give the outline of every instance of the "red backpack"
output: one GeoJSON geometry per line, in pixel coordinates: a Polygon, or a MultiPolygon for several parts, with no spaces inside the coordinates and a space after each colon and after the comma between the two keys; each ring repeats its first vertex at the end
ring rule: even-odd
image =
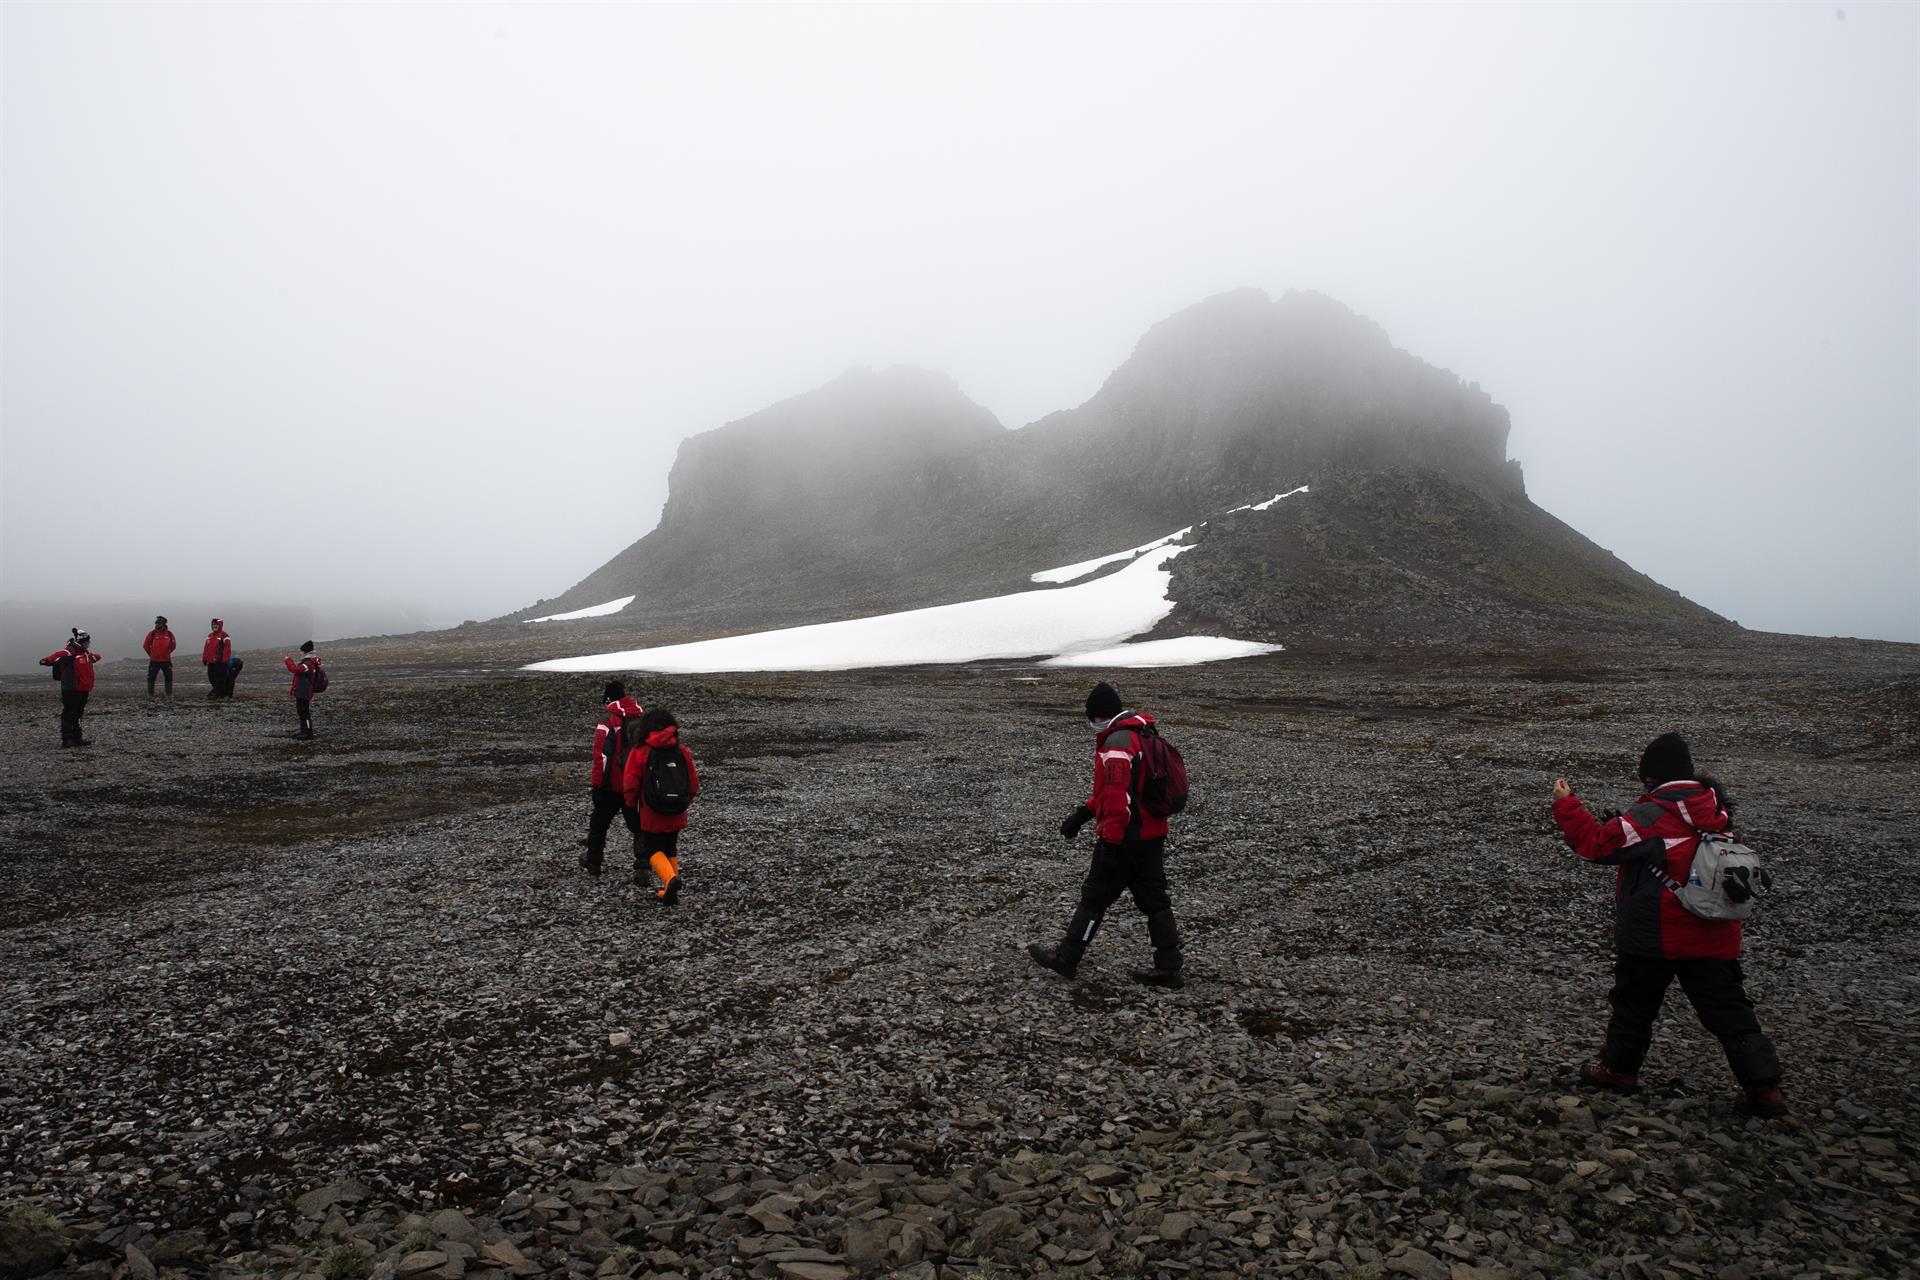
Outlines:
{"type": "Polygon", "coordinates": [[[1135,729],[1140,734],[1142,767],[1140,797],[1143,810],[1154,817],[1165,819],[1184,810],[1189,797],[1189,784],[1187,770],[1181,752],[1160,734],[1156,726],[1146,725],[1135,729]]]}

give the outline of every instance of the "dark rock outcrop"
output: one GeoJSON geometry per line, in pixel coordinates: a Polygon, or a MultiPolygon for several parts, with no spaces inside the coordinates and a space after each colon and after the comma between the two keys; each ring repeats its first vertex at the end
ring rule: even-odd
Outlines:
{"type": "Polygon", "coordinates": [[[1194,548],[1173,562],[1171,590],[1178,607],[1160,627],[1160,634],[1219,633],[1302,646],[1484,648],[1559,642],[1571,635],[1668,634],[1731,624],[1635,570],[1516,492],[1484,491],[1437,468],[1393,467],[1384,469],[1334,468],[1319,475],[1310,494],[1284,500],[1269,511],[1228,516],[1203,528],[1194,548]]]}

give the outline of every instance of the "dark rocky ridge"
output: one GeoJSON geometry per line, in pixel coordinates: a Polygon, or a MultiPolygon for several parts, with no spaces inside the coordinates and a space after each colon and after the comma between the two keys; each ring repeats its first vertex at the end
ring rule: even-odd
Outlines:
{"type": "Polygon", "coordinates": [[[1335,647],[1351,652],[1405,646],[1476,650],[1525,644],[1549,647],[1573,634],[1647,637],[1732,629],[1726,621],[1640,573],[1514,491],[1481,489],[1438,470],[1397,466],[1383,470],[1335,469],[1320,474],[1310,494],[1285,501],[1266,512],[1236,514],[1210,523],[1193,550],[1173,562],[1170,594],[1178,605],[1156,634],[1220,633],[1301,647],[1335,647]]]}
{"type": "Polygon", "coordinates": [[[1319,482],[1312,499],[1209,526],[1175,578],[1176,628],[1200,624],[1297,643],[1342,637],[1467,637],[1479,628],[1434,614],[1528,615],[1545,635],[1584,623],[1587,603],[1603,618],[1674,628],[1721,621],[1626,567],[1528,501],[1518,464],[1507,459],[1508,414],[1480,389],[1393,346],[1381,328],[1326,297],[1294,291],[1277,300],[1248,289],[1213,297],[1154,326],[1089,402],[1008,432],[944,378],[914,369],[859,373],[683,444],[660,526],[567,593],[514,617],[564,611],[635,593],[645,608],[578,628],[578,635],[647,640],[805,623],[1025,589],[1032,570],[1112,552],[1306,482],[1319,482]],[[1396,571],[1367,570],[1358,559],[1394,546],[1396,571]],[[1342,615],[1330,621],[1298,606],[1310,598],[1342,615]],[[1387,472],[1398,478],[1383,488],[1363,480],[1387,472]],[[1438,592],[1422,580],[1436,572],[1448,585],[1438,592]]]}

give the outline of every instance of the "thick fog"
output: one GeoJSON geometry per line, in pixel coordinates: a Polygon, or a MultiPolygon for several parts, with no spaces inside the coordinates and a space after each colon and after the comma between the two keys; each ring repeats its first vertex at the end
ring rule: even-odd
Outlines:
{"type": "Polygon", "coordinates": [[[0,5],[4,280],[0,599],[251,600],[313,607],[323,634],[372,600],[439,623],[491,616],[560,592],[654,525],[677,442],[864,364],[942,368],[1009,427],[1082,402],[1156,320],[1207,295],[1238,286],[1320,289],[1373,318],[1405,349],[1480,383],[1513,413],[1512,445],[1536,501],[1658,580],[1751,627],[1920,640],[1920,11],[1912,6],[1081,7],[39,4],[0,5]]]}

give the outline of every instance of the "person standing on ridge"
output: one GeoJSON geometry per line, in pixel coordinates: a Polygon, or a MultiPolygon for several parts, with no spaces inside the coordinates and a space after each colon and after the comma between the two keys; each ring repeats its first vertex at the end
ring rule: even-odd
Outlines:
{"type": "Polygon", "coordinates": [[[211,620],[211,629],[203,645],[203,662],[206,668],[210,686],[209,699],[217,699],[229,693],[231,688],[228,678],[228,665],[232,655],[232,644],[230,636],[225,632],[223,619],[216,617],[211,620]]]}
{"type": "Polygon", "coordinates": [[[595,877],[601,873],[607,834],[616,815],[622,815],[634,842],[636,862],[641,855],[640,844],[641,831],[636,813],[625,806],[622,793],[623,771],[628,749],[623,742],[623,729],[628,719],[637,721],[645,709],[626,693],[622,681],[608,681],[603,690],[603,718],[595,725],[590,783],[591,808],[586,846],[580,857],[580,866],[595,877]]]}
{"type": "Polygon", "coordinates": [[[306,640],[300,645],[301,658],[297,661],[290,656],[283,656],[283,663],[292,677],[289,692],[295,700],[299,727],[295,735],[298,739],[310,739],[314,737],[311,716],[311,698],[325,688],[325,677],[312,640],[306,640]]]}
{"type": "Polygon", "coordinates": [[[677,721],[670,711],[656,707],[642,715],[637,727],[645,743],[630,750],[621,780],[626,806],[637,814],[642,836],[636,846],[634,881],[645,887],[649,868],[661,883],[653,895],[661,905],[671,907],[678,902],[683,886],[678,849],[679,834],[689,825],[687,811],[700,786],[690,751],[679,742],[677,721]]]}
{"type": "Polygon", "coordinates": [[[1153,968],[1131,972],[1136,982],[1178,989],[1184,985],[1184,956],[1164,869],[1164,848],[1169,822],[1142,805],[1144,735],[1154,732],[1152,716],[1125,710],[1118,691],[1101,681],[1086,699],[1086,713],[1096,735],[1093,789],[1089,800],[1076,807],[1060,825],[1061,836],[1071,841],[1088,821],[1096,822],[1097,840],[1076,910],[1059,945],[1051,948],[1032,943],[1027,951],[1035,963],[1071,979],[1108,908],[1126,891],[1146,918],[1153,954],[1153,968]]]}
{"type": "Polygon", "coordinates": [[[61,685],[61,748],[90,746],[92,741],[82,738],[80,721],[94,685],[95,675],[93,668],[100,656],[90,650],[90,634],[75,627],[65,647],[41,659],[39,665],[52,667],[61,685]]]}
{"type": "Polygon", "coordinates": [[[1733,804],[1717,781],[1696,774],[1688,742],[1679,733],[1666,733],[1647,745],[1637,768],[1645,794],[1625,813],[1601,822],[1589,812],[1563,776],[1553,783],[1553,815],[1567,843],[1582,859],[1616,866],[1614,937],[1616,956],[1610,1015],[1600,1056],[1583,1067],[1578,1076],[1586,1086],[1628,1093],[1639,1089],[1638,1073],[1651,1044],[1654,1025],[1668,986],[1677,978],[1704,1027],[1717,1038],[1742,1089],[1741,1108],[1760,1117],[1783,1117],[1789,1112],[1780,1087],[1783,1071],[1772,1042],[1765,1036],[1745,990],[1740,960],[1743,940],[1742,921],[1703,918],[1687,911],[1665,881],[1686,883],[1702,833],[1729,833],[1733,804]]]}
{"type": "Polygon", "coordinates": [[[173,672],[171,656],[177,646],[177,639],[168,627],[166,616],[156,616],[153,627],[146,635],[143,641],[143,648],[149,659],[147,678],[147,694],[150,699],[155,695],[156,677],[164,675],[165,694],[170,699],[173,686],[173,672]]]}

